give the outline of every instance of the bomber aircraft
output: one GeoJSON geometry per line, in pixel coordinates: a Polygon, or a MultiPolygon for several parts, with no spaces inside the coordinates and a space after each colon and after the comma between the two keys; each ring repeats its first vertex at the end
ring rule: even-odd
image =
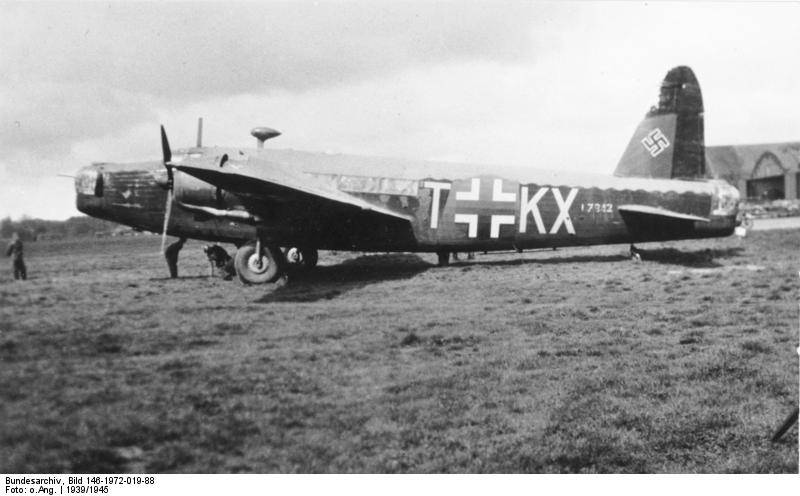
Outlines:
{"type": "Polygon", "coordinates": [[[86,214],[165,235],[236,244],[235,269],[242,283],[272,283],[286,276],[287,259],[280,247],[290,247],[308,267],[316,264],[319,249],[370,252],[436,252],[440,265],[447,265],[451,253],[623,243],[631,245],[631,255],[638,256],[634,243],[642,242],[730,236],[737,225],[739,192],[727,182],[706,178],[702,95],[698,82],[690,67],[682,66],[669,70],[661,85],[658,104],[652,107],[636,129],[612,176],[508,169],[504,167],[265,149],[264,142],[281,134],[269,128],[254,128],[251,134],[259,140],[257,149],[202,147],[200,120],[197,147],[172,151],[162,125],[161,132],[162,160],[136,163],[96,163],[81,169],[76,178],[77,208],[86,214]]]}

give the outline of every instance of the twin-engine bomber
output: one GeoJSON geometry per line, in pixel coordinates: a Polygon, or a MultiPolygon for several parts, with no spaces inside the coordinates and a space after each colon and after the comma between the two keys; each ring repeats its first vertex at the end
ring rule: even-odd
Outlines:
{"type": "Polygon", "coordinates": [[[706,178],[702,95],[692,69],[682,66],[670,70],[661,84],[658,104],[649,111],[636,130],[612,176],[566,174],[536,170],[517,170],[501,167],[264,149],[264,141],[281,134],[269,128],[256,128],[251,132],[258,140],[258,149],[203,147],[199,127],[197,147],[173,151],[161,126],[162,160],[129,164],[97,163],[80,170],[76,179],[77,208],[86,214],[165,235],[236,244],[235,270],[243,283],[272,283],[285,276],[288,261],[280,247],[293,247],[309,267],[317,263],[317,249],[389,252],[436,252],[441,265],[447,264],[451,253],[623,243],[643,242],[729,236],[737,225],[739,192],[726,182],[706,178]]]}

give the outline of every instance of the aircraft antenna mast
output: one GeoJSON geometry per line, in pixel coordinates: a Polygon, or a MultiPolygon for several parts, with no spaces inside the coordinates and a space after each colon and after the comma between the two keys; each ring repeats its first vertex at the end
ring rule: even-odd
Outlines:
{"type": "Polygon", "coordinates": [[[198,120],[197,137],[197,145],[196,143],[197,148],[201,148],[202,146],[202,136],[203,118],[199,116],[198,120]]]}

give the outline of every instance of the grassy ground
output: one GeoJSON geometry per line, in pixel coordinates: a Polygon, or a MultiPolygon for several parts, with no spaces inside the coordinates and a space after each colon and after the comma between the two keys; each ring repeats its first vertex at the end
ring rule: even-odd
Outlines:
{"type": "Polygon", "coordinates": [[[14,284],[7,269],[0,276],[0,472],[798,472],[797,426],[777,445],[768,439],[798,400],[798,230],[754,232],[744,241],[735,238],[646,245],[643,263],[628,261],[623,245],[486,256],[441,269],[433,266],[435,256],[322,254],[322,267],[282,288],[248,287],[210,277],[199,243],[188,243],[181,256],[182,279],[167,280],[156,237],[27,244],[30,281],[14,284]]]}

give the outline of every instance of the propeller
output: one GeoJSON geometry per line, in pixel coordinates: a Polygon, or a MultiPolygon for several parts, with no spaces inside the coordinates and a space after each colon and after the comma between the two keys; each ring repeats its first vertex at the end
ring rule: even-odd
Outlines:
{"type": "Polygon", "coordinates": [[[174,180],[174,173],[170,162],[172,157],[170,147],[163,124],[161,127],[161,141],[163,161],[164,166],[167,172],[167,194],[163,227],[162,232],[161,252],[164,253],[167,235],[168,224],[170,218],[173,200],[174,180]]]}

